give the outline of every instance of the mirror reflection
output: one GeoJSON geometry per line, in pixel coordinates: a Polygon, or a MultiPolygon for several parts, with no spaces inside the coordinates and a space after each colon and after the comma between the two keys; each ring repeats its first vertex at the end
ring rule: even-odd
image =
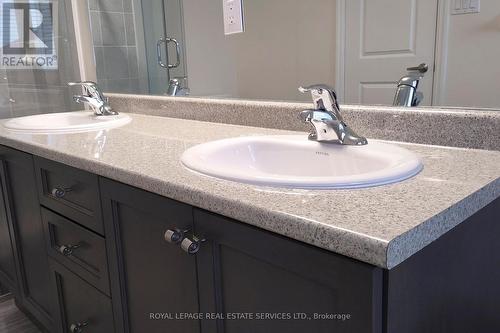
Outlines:
{"type": "Polygon", "coordinates": [[[500,2],[495,0],[313,0],[89,0],[89,23],[92,36],[97,82],[108,92],[215,98],[302,101],[310,100],[297,90],[298,86],[320,83],[335,87],[341,103],[411,106],[442,106],[500,108],[498,86],[500,50],[500,2]]]}

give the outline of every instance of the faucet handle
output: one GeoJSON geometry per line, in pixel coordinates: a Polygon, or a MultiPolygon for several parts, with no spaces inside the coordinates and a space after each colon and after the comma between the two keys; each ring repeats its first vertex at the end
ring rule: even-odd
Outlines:
{"type": "Polygon", "coordinates": [[[100,89],[96,82],[90,81],[77,81],[75,82],[67,82],[68,86],[82,86],[85,90],[88,93],[101,95],[100,93],[100,89]]]}
{"type": "Polygon", "coordinates": [[[98,90],[98,87],[96,83],[92,81],[77,81],[75,82],[68,82],[67,85],[70,86],[81,86],[84,90],[85,93],[91,95],[97,90],[98,90]]]}
{"type": "Polygon", "coordinates": [[[324,84],[312,84],[314,85],[306,86],[307,87],[300,86],[298,89],[299,91],[303,93],[315,91],[328,90],[334,90],[328,86],[324,84]]]}
{"type": "Polygon", "coordinates": [[[84,90],[84,92],[92,97],[100,99],[102,101],[107,102],[107,98],[104,96],[96,82],[90,81],[79,81],[75,82],[67,82],[68,86],[82,86],[84,90]]]}
{"type": "Polygon", "coordinates": [[[420,65],[413,67],[411,67],[407,68],[407,71],[414,72],[418,72],[423,74],[427,72],[429,68],[429,66],[425,63],[421,63],[420,65]]]}
{"type": "Polygon", "coordinates": [[[92,81],[78,81],[74,82],[68,82],[67,85],[70,86],[76,86],[93,87],[97,87],[97,83],[96,83],[92,81]]]}
{"type": "Polygon", "coordinates": [[[333,112],[340,117],[340,108],[337,101],[337,97],[336,93],[334,89],[324,84],[314,84],[314,85],[303,87],[302,86],[298,88],[300,92],[305,93],[310,92],[315,105],[316,109],[320,110],[324,110],[333,112]]]}

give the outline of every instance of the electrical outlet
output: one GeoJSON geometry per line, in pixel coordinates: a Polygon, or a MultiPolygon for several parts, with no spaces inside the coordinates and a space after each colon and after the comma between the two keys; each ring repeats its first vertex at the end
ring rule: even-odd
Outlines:
{"type": "Polygon", "coordinates": [[[455,15],[467,14],[478,13],[480,12],[480,0],[453,0],[452,3],[452,14],[455,15]]]}
{"type": "Polygon", "coordinates": [[[244,32],[243,7],[242,0],[223,0],[223,7],[224,27],[224,31],[226,35],[244,32]]]}

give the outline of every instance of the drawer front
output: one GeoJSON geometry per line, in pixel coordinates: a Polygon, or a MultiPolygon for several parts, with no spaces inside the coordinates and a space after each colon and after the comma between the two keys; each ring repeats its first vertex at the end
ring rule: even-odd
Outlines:
{"type": "Polygon", "coordinates": [[[58,324],[60,333],[74,332],[109,333],[114,332],[114,327],[111,300],[106,296],[77,276],[55,261],[50,259],[52,276],[58,292],[58,324]]]}
{"type": "Polygon", "coordinates": [[[61,263],[106,294],[110,296],[105,243],[104,238],[47,209],[43,208],[41,209],[48,254],[53,258],[61,263]]]}
{"type": "Polygon", "coordinates": [[[35,156],[35,163],[38,186],[39,197],[41,204],[75,221],[100,234],[104,234],[102,222],[102,218],[99,193],[98,178],[96,175],[83,171],[58,163],[41,158],[35,156]]]}

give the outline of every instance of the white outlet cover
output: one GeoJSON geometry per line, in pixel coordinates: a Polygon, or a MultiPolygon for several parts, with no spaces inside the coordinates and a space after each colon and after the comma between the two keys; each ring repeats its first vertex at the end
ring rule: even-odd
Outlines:
{"type": "Polygon", "coordinates": [[[243,5],[242,0],[223,0],[223,9],[224,27],[224,31],[225,35],[229,35],[244,32],[243,9],[243,5]]]}

